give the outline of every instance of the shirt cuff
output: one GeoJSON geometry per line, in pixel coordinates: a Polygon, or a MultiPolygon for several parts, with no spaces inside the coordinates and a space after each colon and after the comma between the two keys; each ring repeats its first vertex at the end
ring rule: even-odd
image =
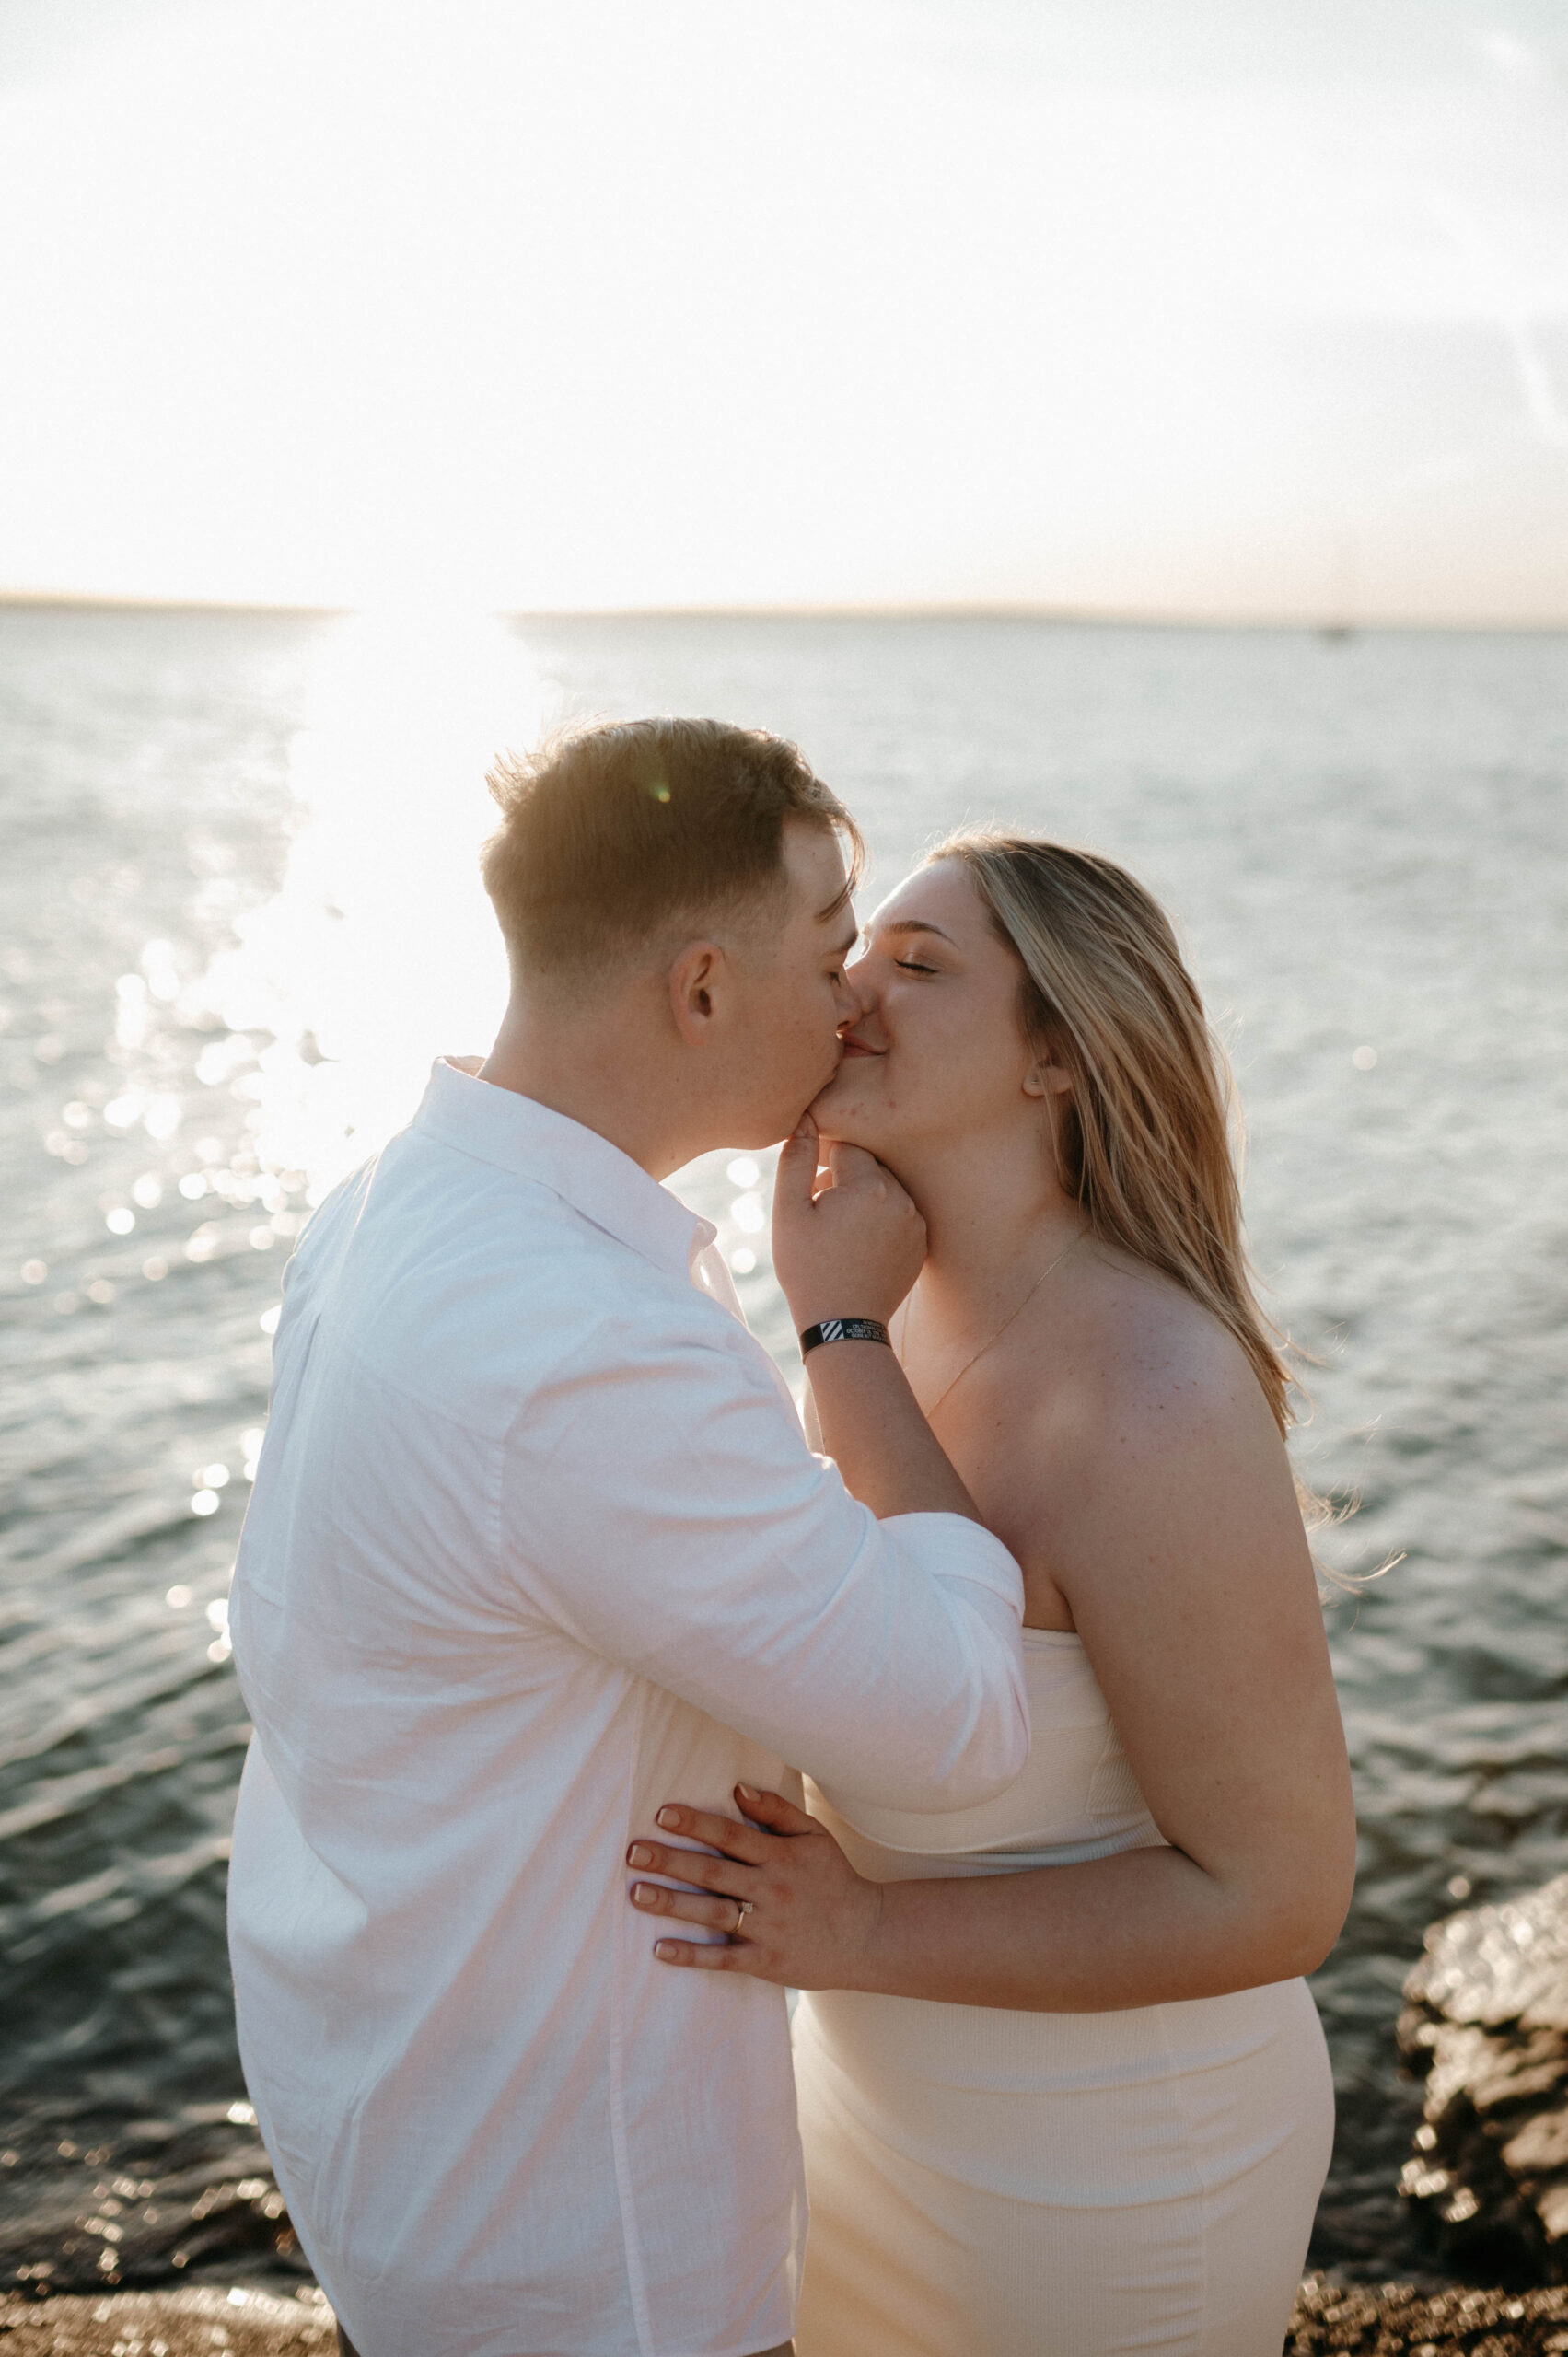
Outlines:
{"type": "Polygon", "coordinates": [[[907,1551],[929,1576],[962,1578],[987,1589],[1013,1607],[1021,1620],[1024,1601],[1023,1580],[1019,1566],[1005,1545],[981,1525],[966,1516],[950,1513],[920,1512],[885,1517],[880,1527],[901,1551],[907,1551]]]}

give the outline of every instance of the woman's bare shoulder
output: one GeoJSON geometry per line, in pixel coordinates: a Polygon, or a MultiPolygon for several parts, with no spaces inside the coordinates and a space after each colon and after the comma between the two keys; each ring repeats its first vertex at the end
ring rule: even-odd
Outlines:
{"type": "Polygon", "coordinates": [[[1079,1296],[1074,1362],[1064,1370],[1057,1403],[1058,1429],[1070,1430],[1077,1448],[1088,1447],[1102,1464],[1108,1457],[1125,1462],[1217,1446],[1225,1454],[1248,1444],[1280,1446],[1277,1428],[1249,1359],[1227,1327],[1173,1280],[1126,1255],[1097,1248],[1079,1296]]]}
{"type": "MultiPolygon", "coordinates": [[[[1142,1268],[1106,1263],[1085,1293],[1078,1358],[1059,1385],[1047,1443],[1037,1455],[1027,1520],[1040,1532],[1039,1561],[1081,1629],[1109,1596],[1147,1599],[1151,1579],[1161,1593],[1174,1577],[1184,1595],[1193,1582],[1217,1584],[1236,1599],[1252,1596],[1254,1581],[1284,1564],[1293,1579],[1310,1572],[1287,1452],[1250,1360],[1225,1324],[1173,1283],[1142,1268]]],[[[1096,1620],[1097,1642],[1106,1643],[1106,1629],[1096,1620]]]]}

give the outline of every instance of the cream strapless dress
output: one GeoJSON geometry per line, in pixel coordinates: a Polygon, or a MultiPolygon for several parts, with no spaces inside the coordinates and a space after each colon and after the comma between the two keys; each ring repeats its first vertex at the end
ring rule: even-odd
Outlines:
{"type": "MultiPolygon", "coordinates": [[[[1016,2012],[837,1991],[804,1995],[795,2014],[796,2069],[811,2215],[796,2338],[799,2357],[1111,2357],[1111,2352],[1158,2351],[1165,2357],[1279,2357],[1331,2147],[1334,2106],[1323,2034],[1306,1982],[1295,1980],[1228,1995],[1100,2014],[1016,2012]]],[[[1078,1637],[1059,1631],[1025,1631],[1033,1746],[1027,1772],[998,1800],[955,1815],[916,1815],[841,1802],[808,1787],[809,1803],[863,1875],[879,1880],[981,1875],[1087,1860],[1160,1842],[1078,1637]]]]}

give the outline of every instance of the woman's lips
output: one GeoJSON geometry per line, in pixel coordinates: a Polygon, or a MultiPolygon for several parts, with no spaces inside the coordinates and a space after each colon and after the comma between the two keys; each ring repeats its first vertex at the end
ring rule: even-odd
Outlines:
{"type": "Polygon", "coordinates": [[[844,1058],[877,1056],[887,1051],[875,1049],[859,1039],[852,1032],[842,1036],[841,1045],[844,1058]]]}

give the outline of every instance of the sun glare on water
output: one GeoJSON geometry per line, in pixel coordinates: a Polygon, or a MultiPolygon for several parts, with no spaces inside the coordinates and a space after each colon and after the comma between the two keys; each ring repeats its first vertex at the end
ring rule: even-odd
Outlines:
{"type": "MultiPolygon", "coordinates": [[[[507,997],[503,944],[478,874],[478,851],[497,819],[483,780],[499,749],[528,747],[562,711],[562,689],[538,670],[522,638],[493,614],[450,603],[407,603],[369,609],[322,631],[289,767],[298,816],[281,888],[272,899],[235,919],[229,943],[188,990],[155,960],[169,945],[150,944],[121,1023],[142,1024],[153,1001],[167,998],[223,1033],[201,1050],[195,1078],[249,1102],[241,1168],[216,1170],[223,1151],[216,1136],[195,1142],[205,1167],[178,1183],[204,1212],[226,1211],[226,1190],[269,1212],[249,1240],[259,1247],[296,1237],[307,1212],[413,1117],[436,1057],[485,1052],[507,997]]],[[[788,1344],[788,1317],[773,1282],[766,1236],[772,1161],[718,1148],[673,1175],[674,1190],[714,1226],[754,1328],[772,1347],[788,1344]]],[[[222,1216],[204,1219],[181,1249],[189,1260],[209,1258],[223,1247],[222,1216]]],[[[127,1115],[157,1135],[163,1100],[142,1093],[127,1115]]],[[[276,1330],[276,1305],[261,1319],[264,1332],[276,1330]]],[[[170,1097],[169,1119],[179,1127],[182,1107],[170,1097]]]]}
{"type": "Polygon", "coordinates": [[[517,639],[491,614],[406,605],[367,611],[335,625],[322,642],[290,769],[300,818],[279,894],[237,924],[238,943],[215,959],[203,993],[233,1033],[272,1034],[258,1061],[256,1154],[263,1167],[306,1172],[314,1202],[411,1117],[434,1057],[486,1050],[506,995],[505,956],[476,869],[479,848],[495,818],[482,779],[498,749],[533,739],[552,700],[517,639]]]}

